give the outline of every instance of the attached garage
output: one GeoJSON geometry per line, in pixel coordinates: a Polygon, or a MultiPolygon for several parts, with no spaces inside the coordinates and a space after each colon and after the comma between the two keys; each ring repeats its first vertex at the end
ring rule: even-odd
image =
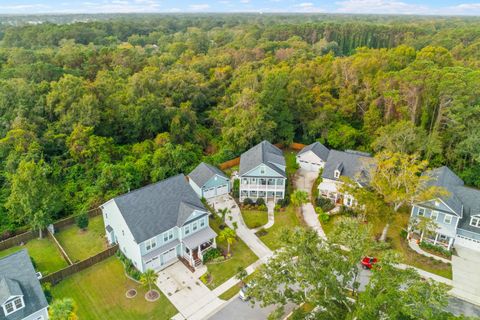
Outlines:
{"type": "Polygon", "coordinates": [[[297,163],[303,170],[315,172],[319,172],[320,169],[324,167],[324,164],[329,154],[329,150],[324,146],[318,142],[316,142],[304,148],[297,154],[296,159],[297,163]]]}
{"type": "Polygon", "coordinates": [[[229,192],[228,188],[228,184],[224,184],[226,185],[222,185],[218,187],[217,187],[216,191],[216,195],[220,195],[227,194],[229,192]]]}
{"type": "Polygon", "coordinates": [[[157,269],[161,266],[161,261],[160,256],[157,256],[145,262],[145,267],[147,270],[150,269],[156,270],[157,269]]]}
{"type": "Polygon", "coordinates": [[[207,199],[217,196],[227,194],[230,192],[230,181],[228,177],[219,169],[215,167],[205,163],[201,163],[188,175],[190,184],[195,191],[199,197],[203,197],[207,199]]]}
{"type": "Polygon", "coordinates": [[[311,171],[318,172],[322,167],[320,163],[309,162],[309,161],[299,159],[298,162],[301,168],[307,171],[311,171]]]}
{"type": "Polygon", "coordinates": [[[203,197],[208,198],[206,199],[216,196],[216,188],[214,187],[212,188],[204,189],[203,193],[203,197]]]}

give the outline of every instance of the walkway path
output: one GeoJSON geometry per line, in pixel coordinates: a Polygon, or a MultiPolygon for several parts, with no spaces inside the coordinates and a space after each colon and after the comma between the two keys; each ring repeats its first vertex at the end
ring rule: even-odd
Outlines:
{"type": "Polygon", "coordinates": [[[273,201],[269,201],[266,205],[267,207],[268,217],[268,221],[266,224],[254,229],[249,229],[254,233],[255,233],[263,229],[267,229],[272,227],[274,224],[274,210],[275,204],[273,201]]]}
{"type": "MultiPolygon", "coordinates": [[[[305,191],[309,194],[309,198],[311,198],[311,190],[314,183],[319,173],[303,170],[305,169],[299,168],[296,174],[293,182],[296,189],[305,191]]],[[[326,239],[325,233],[318,219],[318,216],[311,202],[302,205],[302,212],[303,218],[306,224],[313,229],[316,230],[320,237],[326,239]]]]}
{"type": "Polygon", "coordinates": [[[420,254],[425,256],[430,257],[439,261],[446,263],[451,263],[452,261],[448,259],[435,255],[434,255],[423,250],[417,243],[415,239],[411,239],[413,240],[408,241],[409,247],[413,250],[420,254]]]}

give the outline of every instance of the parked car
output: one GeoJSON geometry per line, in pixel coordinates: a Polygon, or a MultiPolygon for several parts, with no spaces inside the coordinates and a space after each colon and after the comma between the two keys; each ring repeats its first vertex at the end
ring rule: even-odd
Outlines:
{"type": "Polygon", "coordinates": [[[372,268],[378,261],[379,260],[375,257],[369,257],[367,256],[362,259],[361,263],[363,267],[363,268],[368,269],[372,269],[372,268]]]}
{"type": "Polygon", "coordinates": [[[247,301],[249,298],[247,294],[247,291],[249,287],[248,284],[245,284],[240,290],[239,294],[239,298],[243,301],[247,301]]]}

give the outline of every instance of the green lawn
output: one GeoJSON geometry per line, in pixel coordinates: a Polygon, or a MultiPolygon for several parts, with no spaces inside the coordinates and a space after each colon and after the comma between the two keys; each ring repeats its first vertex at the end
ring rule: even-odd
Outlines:
{"type": "Polygon", "coordinates": [[[124,274],[124,267],[116,257],[112,257],[72,276],[64,280],[52,288],[52,292],[54,299],[58,299],[68,297],[72,298],[76,303],[78,308],[77,314],[79,319],[85,320],[106,319],[124,320],[163,319],[169,319],[178,312],[163,294],[157,302],[147,302],[144,297],[146,290],[140,285],[128,279],[124,274]],[[125,294],[127,290],[135,287],[137,291],[137,296],[132,299],[126,298],[125,294]]]}
{"type": "Polygon", "coordinates": [[[297,227],[303,227],[303,221],[300,217],[300,213],[291,205],[286,207],[284,211],[275,211],[275,221],[274,225],[270,228],[264,231],[268,233],[265,235],[260,235],[260,239],[272,250],[280,249],[281,245],[280,237],[284,229],[292,230],[297,227]]]}
{"type": "Polygon", "coordinates": [[[29,254],[34,260],[37,266],[37,271],[41,271],[44,275],[60,270],[68,265],[61,255],[60,252],[53,242],[48,238],[46,237],[42,239],[33,239],[28,242],[23,246],[17,246],[1,251],[0,252],[0,258],[10,254],[18,251],[22,249],[27,249],[29,254]]]}
{"type": "MultiPolygon", "coordinates": [[[[413,266],[418,268],[444,277],[450,279],[452,278],[452,270],[450,265],[434,260],[419,254],[410,249],[404,238],[401,237],[400,233],[402,229],[406,229],[409,218],[409,213],[398,213],[395,217],[395,221],[391,224],[388,232],[387,239],[391,244],[391,247],[400,254],[403,263],[413,266]]],[[[322,223],[322,227],[328,237],[331,233],[335,224],[335,221],[342,216],[332,216],[328,223],[322,223]]],[[[382,231],[385,224],[379,221],[372,224],[372,235],[378,236],[382,231]]]]}
{"type": "Polygon", "coordinates": [[[264,225],[268,222],[268,211],[252,210],[242,209],[241,211],[243,219],[248,228],[253,229],[257,228],[264,225]]]}
{"type": "Polygon", "coordinates": [[[103,218],[101,215],[90,219],[89,221],[89,225],[86,231],[82,231],[75,225],[73,225],[61,230],[55,236],[73,262],[80,261],[90,257],[106,249],[107,248],[103,218]]]}
{"type": "Polygon", "coordinates": [[[296,156],[297,152],[293,150],[285,150],[284,153],[284,155],[286,163],[286,172],[288,177],[289,177],[293,176],[296,172],[298,168],[298,166],[296,162],[296,156]]]}
{"type": "MultiPolygon", "coordinates": [[[[238,238],[231,248],[232,256],[228,261],[216,264],[207,264],[207,268],[213,279],[211,283],[207,285],[210,289],[215,288],[237,274],[237,271],[239,267],[245,268],[257,260],[258,258],[240,238],[238,238]]],[[[220,223],[220,218],[210,219],[210,225],[218,234],[222,231],[219,229],[220,223]]],[[[227,248],[227,244],[217,240],[217,247],[225,251],[227,248]]]]}

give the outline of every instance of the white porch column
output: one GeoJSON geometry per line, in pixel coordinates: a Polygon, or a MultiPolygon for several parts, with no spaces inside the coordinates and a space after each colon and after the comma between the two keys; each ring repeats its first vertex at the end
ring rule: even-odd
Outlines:
{"type": "Polygon", "coordinates": [[[422,242],[423,241],[424,231],[422,231],[421,234],[420,238],[420,242],[422,242]]]}
{"type": "Polygon", "coordinates": [[[452,250],[451,249],[454,239],[455,238],[451,237],[449,239],[448,250],[452,250]]]}
{"type": "Polygon", "coordinates": [[[435,236],[434,245],[438,244],[437,243],[438,237],[438,233],[437,232],[435,236]]]}

